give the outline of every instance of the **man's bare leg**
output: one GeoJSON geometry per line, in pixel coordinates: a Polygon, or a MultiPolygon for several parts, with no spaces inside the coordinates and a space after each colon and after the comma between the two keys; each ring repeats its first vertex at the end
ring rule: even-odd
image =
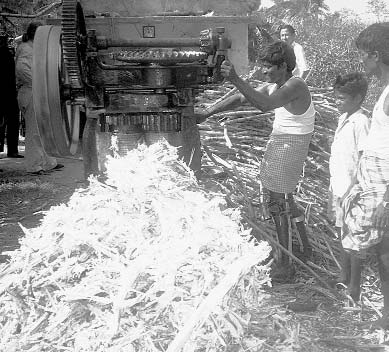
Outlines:
{"type": "Polygon", "coordinates": [[[304,260],[308,260],[312,255],[312,247],[308,239],[304,220],[305,220],[304,214],[302,212],[297,206],[294,200],[294,198],[292,194],[288,194],[288,201],[292,218],[292,220],[295,224],[301,240],[303,247],[304,260]]]}
{"type": "Polygon", "coordinates": [[[350,281],[348,287],[348,292],[352,299],[356,302],[360,301],[361,287],[361,279],[362,263],[362,259],[352,254],[350,254],[350,281]]]}
{"type": "MultiPolygon", "coordinates": [[[[289,221],[288,216],[289,216],[286,212],[286,203],[285,194],[273,192],[269,191],[269,210],[275,223],[278,241],[283,248],[289,249],[289,221]]],[[[288,255],[283,252],[281,252],[276,265],[272,273],[272,277],[273,281],[287,281],[292,277],[294,273],[294,269],[293,265],[290,265],[290,259],[288,255]]]]}
{"type": "Polygon", "coordinates": [[[383,317],[376,322],[381,327],[385,329],[389,329],[389,237],[386,233],[382,240],[376,247],[378,266],[381,283],[381,291],[383,295],[384,301],[384,306],[383,317]]]}
{"type": "Polygon", "coordinates": [[[341,252],[340,261],[341,269],[339,277],[337,281],[337,283],[341,283],[347,286],[350,284],[351,270],[351,257],[350,253],[346,252],[343,247],[342,245],[342,241],[341,237],[342,233],[341,231],[341,227],[335,227],[338,237],[341,248],[341,252]]]}

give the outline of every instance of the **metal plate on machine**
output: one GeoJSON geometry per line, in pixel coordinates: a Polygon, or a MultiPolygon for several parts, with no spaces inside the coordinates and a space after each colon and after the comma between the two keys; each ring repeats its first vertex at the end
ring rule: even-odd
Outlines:
{"type": "MultiPolygon", "coordinates": [[[[117,114],[105,115],[101,117],[99,123],[101,132],[122,133],[129,134],[127,133],[142,132],[177,132],[182,130],[183,126],[182,116],[181,112],[174,109],[170,109],[154,113],[147,113],[117,114]]],[[[190,126],[186,122],[184,127],[190,126]]]]}
{"type": "Polygon", "coordinates": [[[155,38],[155,26],[151,26],[147,25],[149,26],[143,26],[143,38],[155,38]]]}
{"type": "Polygon", "coordinates": [[[108,94],[108,102],[107,113],[118,112],[145,112],[158,110],[162,108],[167,107],[168,103],[168,96],[163,94],[133,94],[117,93],[108,94]]]}

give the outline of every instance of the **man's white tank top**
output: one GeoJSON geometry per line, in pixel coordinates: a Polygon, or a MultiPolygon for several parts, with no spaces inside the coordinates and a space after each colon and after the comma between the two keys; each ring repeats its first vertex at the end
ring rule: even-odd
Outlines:
{"type": "Polygon", "coordinates": [[[384,104],[385,100],[389,93],[389,84],[384,90],[380,96],[375,106],[372,114],[372,118],[370,130],[366,140],[366,144],[364,149],[366,154],[376,156],[387,159],[389,158],[389,115],[385,114],[384,109],[384,104]]]}
{"type": "Polygon", "coordinates": [[[275,118],[273,123],[273,127],[272,134],[278,135],[282,134],[286,134],[301,135],[310,133],[314,131],[315,115],[316,112],[314,106],[312,99],[308,108],[304,113],[299,115],[295,115],[291,113],[283,107],[275,108],[275,118]]]}

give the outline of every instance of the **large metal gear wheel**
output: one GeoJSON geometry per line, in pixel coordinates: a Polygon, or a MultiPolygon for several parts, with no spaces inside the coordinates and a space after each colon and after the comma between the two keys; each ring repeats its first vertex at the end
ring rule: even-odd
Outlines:
{"type": "Polygon", "coordinates": [[[68,73],[70,86],[74,89],[79,89],[83,87],[84,75],[84,70],[83,66],[85,62],[86,48],[86,30],[85,21],[82,8],[78,0],[62,0],[62,19],[61,23],[62,31],[62,46],[64,62],[68,73]]]}

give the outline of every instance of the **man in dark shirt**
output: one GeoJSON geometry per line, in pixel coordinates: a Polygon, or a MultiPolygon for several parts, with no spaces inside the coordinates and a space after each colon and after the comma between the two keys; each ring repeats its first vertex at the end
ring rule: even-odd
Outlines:
{"type": "Polygon", "coordinates": [[[17,100],[17,96],[15,74],[15,64],[13,55],[11,51],[8,47],[8,36],[3,31],[0,35],[0,100],[0,151],[4,151],[4,142],[6,136],[7,144],[7,156],[13,158],[20,158],[22,157],[18,152],[19,124],[19,112],[17,100]]]}

